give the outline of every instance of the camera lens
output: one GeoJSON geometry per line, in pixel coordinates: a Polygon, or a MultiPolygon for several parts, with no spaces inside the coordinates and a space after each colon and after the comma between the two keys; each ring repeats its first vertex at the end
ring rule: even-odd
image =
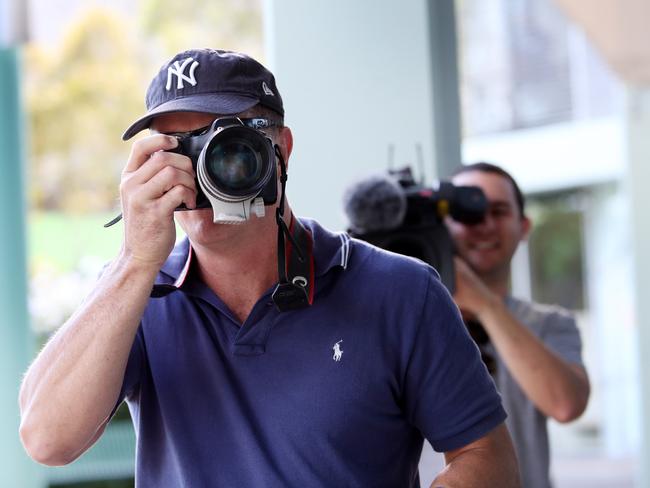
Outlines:
{"type": "Polygon", "coordinates": [[[197,176],[200,188],[208,195],[220,200],[228,202],[241,202],[257,196],[270,182],[275,169],[275,156],[271,141],[262,133],[254,129],[239,125],[232,125],[215,132],[204,145],[197,162],[197,176]]]}
{"type": "Polygon", "coordinates": [[[261,176],[263,165],[259,152],[249,145],[246,141],[229,139],[212,146],[206,156],[206,167],[208,175],[220,189],[228,191],[238,192],[255,186],[261,176]]]}

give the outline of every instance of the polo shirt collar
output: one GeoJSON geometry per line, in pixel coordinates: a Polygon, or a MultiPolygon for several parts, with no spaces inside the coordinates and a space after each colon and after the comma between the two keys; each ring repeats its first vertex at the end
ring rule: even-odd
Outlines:
{"type": "Polygon", "coordinates": [[[184,237],[174,248],[166,261],[161,268],[161,272],[167,276],[160,282],[171,285],[177,288],[181,287],[187,278],[194,257],[194,253],[191,246],[188,238],[184,237]]]}
{"type": "MultiPolygon", "coordinates": [[[[350,243],[351,239],[347,233],[333,233],[325,229],[315,221],[311,219],[300,218],[300,221],[306,229],[312,233],[315,271],[315,277],[323,276],[332,269],[339,267],[346,270],[350,257],[351,250],[350,243]]],[[[160,285],[164,288],[171,287],[178,288],[182,287],[188,277],[194,255],[189,239],[185,237],[175,246],[167,260],[163,265],[156,281],[156,285],[160,285]]]]}
{"type": "Polygon", "coordinates": [[[315,221],[311,219],[299,218],[304,227],[311,232],[314,243],[313,250],[315,265],[315,277],[323,276],[332,269],[338,267],[346,270],[350,258],[351,250],[350,243],[351,239],[349,235],[343,232],[335,233],[328,231],[315,221]]]}

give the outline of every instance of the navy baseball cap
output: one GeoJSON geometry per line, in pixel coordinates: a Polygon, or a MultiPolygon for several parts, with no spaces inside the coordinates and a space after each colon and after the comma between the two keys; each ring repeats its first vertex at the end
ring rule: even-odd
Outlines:
{"type": "Polygon", "coordinates": [[[163,66],[150,84],[145,98],[147,113],[132,124],[123,134],[123,140],[127,140],[148,127],[155,116],[173,112],[196,112],[225,115],[237,114],[260,104],[284,116],[283,104],[272,73],[261,64],[247,55],[230,51],[207,49],[195,49],[179,53],[163,66]]]}

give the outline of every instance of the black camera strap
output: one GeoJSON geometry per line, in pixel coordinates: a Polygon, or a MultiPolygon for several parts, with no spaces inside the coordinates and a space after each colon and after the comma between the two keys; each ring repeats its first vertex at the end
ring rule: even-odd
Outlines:
{"type": "Polygon", "coordinates": [[[278,270],[279,282],[272,295],[273,301],[280,312],[308,307],[313,303],[314,285],[313,239],[309,231],[292,215],[289,228],[283,219],[287,176],[285,162],[279,149],[276,144],[275,151],[280,163],[281,198],[276,211],[276,222],[278,226],[278,270]]]}

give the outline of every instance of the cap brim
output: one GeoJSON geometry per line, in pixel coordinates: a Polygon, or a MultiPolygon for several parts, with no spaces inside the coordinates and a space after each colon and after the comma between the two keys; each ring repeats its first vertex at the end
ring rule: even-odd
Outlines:
{"type": "Polygon", "coordinates": [[[231,115],[246,111],[259,103],[259,99],[241,94],[212,93],[214,94],[195,94],[185,98],[178,98],[164,103],[156,107],[132,124],[123,134],[122,139],[126,141],[141,131],[149,127],[153,118],[163,114],[177,112],[193,112],[206,113],[218,115],[231,115]]]}

